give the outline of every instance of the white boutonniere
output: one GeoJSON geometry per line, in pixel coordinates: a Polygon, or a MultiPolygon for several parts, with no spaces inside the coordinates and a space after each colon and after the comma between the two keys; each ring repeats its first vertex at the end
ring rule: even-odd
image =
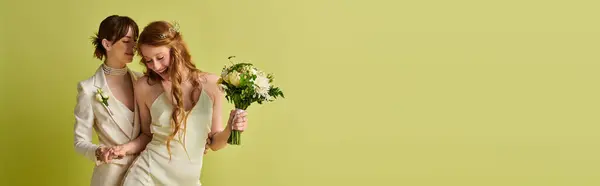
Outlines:
{"type": "Polygon", "coordinates": [[[109,96],[105,94],[101,88],[97,88],[97,92],[95,96],[96,100],[102,103],[104,107],[106,107],[110,114],[112,115],[112,113],[109,107],[109,106],[108,102],[109,96]]]}

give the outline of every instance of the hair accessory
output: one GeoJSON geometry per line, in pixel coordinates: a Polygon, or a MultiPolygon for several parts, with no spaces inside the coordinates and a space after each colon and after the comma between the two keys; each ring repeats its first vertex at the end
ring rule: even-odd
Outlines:
{"type": "MultiPolygon", "coordinates": [[[[172,27],[169,28],[169,33],[179,33],[180,27],[178,22],[176,21],[172,21],[172,27]]],[[[162,33],[159,35],[160,39],[164,39],[168,36],[167,35],[166,33],[162,33]]]]}

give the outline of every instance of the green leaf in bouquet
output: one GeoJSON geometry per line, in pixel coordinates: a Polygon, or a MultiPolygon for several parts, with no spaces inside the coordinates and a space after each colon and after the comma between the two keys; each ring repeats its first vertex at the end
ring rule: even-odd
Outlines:
{"type": "Polygon", "coordinates": [[[280,96],[283,98],[285,98],[284,94],[283,93],[280,89],[281,88],[275,87],[271,87],[268,94],[274,98],[276,98],[280,96]]]}
{"type": "Polygon", "coordinates": [[[252,80],[251,77],[246,74],[241,74],[240,77],[240,83],[241,87],[245,87],[253,85],[252,84],[250,80],[252,80]]]}
{"type": "Polygon", "coordinates": [[[269,83],[272,83],[274,79],[274,75],[270,73],[270,74],[267,75],[268,80],[269,78],[269,83]]]}

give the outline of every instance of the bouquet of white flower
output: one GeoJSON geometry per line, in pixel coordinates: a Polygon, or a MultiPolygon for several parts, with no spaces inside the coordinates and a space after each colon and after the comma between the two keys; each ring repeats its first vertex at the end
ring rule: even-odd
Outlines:
{"type": "MultiPolygon", "coordinates": [[[[267,74],[255,67],[250,63],[235,63],[231,61],[236,56],[230,56],[229,59],[232,64],[231,66],[225,66],[222,71],[221,76],[218,83],[225,92],[226,98],[230,103],[234,103],[236,109],[246,110],[252,103],[256,102],[260,104],[273,101],[279,96],[284,98],[283,92],[278,88],[271,85],[274,79],[273,74],[267,74]]],[[[227,142],[232,145],[240,145],[241,139],[241,135],[240,131],[233,130],[227,142]]]]}

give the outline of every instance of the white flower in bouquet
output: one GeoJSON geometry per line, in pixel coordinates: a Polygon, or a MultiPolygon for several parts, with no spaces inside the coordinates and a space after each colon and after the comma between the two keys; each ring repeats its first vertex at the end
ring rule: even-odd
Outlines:
{"type": "MultiPolygon", "coordinates": [[[[273,82],[274,78],[272,74],[267,74],[260,70],[250,63],[233,63],[233,61],[231,66],[225,66],[221,73],[221,77],[218,82],[220,86],[225,92],[226,99],[231,103],[234,103],[236,109],[246,110],[249,106],[255,102],[261,104],[264,102],[269,102],[273,101],[278,97],[284,98],[283,92],[278,87],[274,87],[271,83],[273,82]]],[[[229,144],[236,145],[240,144],[240,131],[233,131],[228,141],[229,144]]],[[[236,56],[232,56],[228,58],[230,60],[236,56]]]]}
{"type": "Polygon", "coordinates": [[[228,81],[226,81],[234,86],[239,86],[240,84],[240,79],[241,81],[240,75],[241,74],[236,71],[233,71],[227,75],[227,77],[228,81]]]}
{"type": "Polygon", "coordinates": [[[270,86],[271,86],[269,82],[270,81],[267,77],[261,76],[257,76],[255,80],[254,81],[254,90],[258,95],[263,97],[267,99],[265,100],[269,100],[270,99],[269,94],[270,86]]]}

